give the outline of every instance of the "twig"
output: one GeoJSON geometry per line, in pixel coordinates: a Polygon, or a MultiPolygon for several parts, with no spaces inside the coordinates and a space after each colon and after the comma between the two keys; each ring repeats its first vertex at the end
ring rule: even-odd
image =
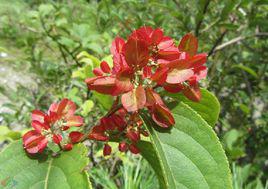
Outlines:
{"type": "Polygon", "coordinates": [[[246,39],[254,37],[268,37],[268,33],[264,32],[262,33],[257,33],[253,35],[249,36],[240,36],[233,39],[229,41],[218,46],[214,49],[213,53],[217,51],[221,50],[227,47],[228,46],[232,45],[246,39]]]}
{"type": "Polygon", "coordinates": [[[60,51],[65,62],[65,63],[69,63],[67,61],[67,59],[65,55],[63,50],[65,50],[72,58],[78,66],[81,66],[81,63],[79,62],[78,61],[75,56],[75,55],[72,54],[72,52],[70,52],[68,48],[60,43],[57,38],[57,37],[54,36],[50,34],[51,28],[49,31],[46,27],[43,19],[40,16],[40,19],[42,27],[47,35],[49,37],[56,43],[60,51]]]}
{"type": "Polygon", "coordinates": [[[96,160],[95,162],[94,153],[94,142],[92,142],[90,146],[90,150],[89,157],[92,163],[92,164],[94,168],[97,164],[96,160]]]}
{"type": "Polygon", "coordinates": [[[200,28],[202,23],[204,19],[204,15],[206,14],[210,1],[211,0],[207,0],[204,6],[203,12],[202,13],[202,17],[199,21],[196,26],[195,32],[195,36],[198,37],[200,28]]]}
{"type": "Polygon", "coordinates": [[[176,0],[171,0],[175,3],[173,4],[177,4],[176,5],[179,9],[180,7],[179,1],[178,3],[176,0]]]}
{"type": "Polygon", "coordinates": [[[222,41],[228,30],[225,30],[219,37],[216,41],[211,49],[208,54],[208,57],[212,55],[214,52],[216,48],[222,41]]]}

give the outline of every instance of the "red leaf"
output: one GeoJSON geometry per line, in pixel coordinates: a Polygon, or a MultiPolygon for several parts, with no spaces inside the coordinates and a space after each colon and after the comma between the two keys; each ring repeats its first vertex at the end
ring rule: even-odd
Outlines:
{"type": "Polygon", "coordinates": [[[207,54],[205,53],[200,53],[202,54],[198,54],[190,58],[188,64],[189,64],[188,68],[191,67],[195,68],[201,66],[206,63],[207,59],[207,54]]]}
{"type": "Polygon", "coordinates": [[[136,145],[134,144],[130,144],[129,146],[129,150],[134,154],[136,154],[140,153],[140,151],[136,145]]]}
{"type": "Polygon", "coordinates": [[[105,130],[103,126],[101,125],[97,125],[99,126],[94,126],[91,130],[89,135],[89,139],[91,139],[101,141],[107,141],[109,139],[108,136],[105,135],[105,130]]]}
{"type": "Polygon", "coordinates": [[[197,83],[192,86],[187,87],[182,91],[185,96],[189,99],[195,102],[199,102],[201,99],[201,94],[200,89],[198,85],[198,83],[197,83]]]}
{"type": "Polygon", "coordinates": [[[150,78],[152,75],[152,68],[149,66],[145,66],[143,70],[143,77],[146,78],[150,78]]]}
{"type": "Polygon", "coordinates": [[[70,118],[69,116],[67,120],[66,121],[68,122],[64,123],[63,124],[63,125],[69,127],[74,126],[78,127],[82,125],[83,125],[84,121],[83,123],[83,118],[80,116],[71,116],[70,118]]]}
{"type": "Polygon", "coordinates": [[[47,130],[51,127],[50,126],[40,122],[36,120],[35,120],[31,122],[32,127],[39,133],[42,133],[40,132],[44,129],[47,130]]]}
{"type": "MultiPolygon", "coordinates": [[[[174,42],[172,38],[165,36],[167,37],[162,38],[161,42],[158,44],[158,49],[162,50],[167,49],[172,50],[170,48],[174,46],[174,42]]],[[[177,49],[176,51],[178,52],[177,49]]]]}
{"type": "Polygon", "coordinates": [[[126,134],[127,138],[128,138],[133,142],[135,143],[139,141],[140,139],[140,133],[136,131],[130,130],[129,131],[128,130],[126,134]]]}
{"type": "Polygon", "coordinates": [[[168,70],[169,72],[169,68],[167,67],[162,67],[164,68],[159,67],[152,76],[151,79],[151,80],[156,82],[160,85],[164,83],[166,81],[168,70]]]}
{"type": "Polygon", "coordinates": [[[167,91],[171,93],[176,93],[180,92],[183,88],[183,85],[181,84],[171,84],[165,83],[165,85],[163,85],[163,88],[167,91]]]}
{"type": "Polygon", "coordinates": [[[42,123],[44,123],[46,115],[46,114],[41,111],[37,110],[33,110],[32,112],[32,116],[30,117],[32,117],[32,121],[38,121],[42,123]]]}
{"type": "MultiPolygon", "coordinates": [[[[100,76],[98,77],[85,79],[87,80],[85,81],[87,84],[89,89],[94,90],[95,90],[100,93],[105,94],[107,94],[114,95],[116,87],[115,84],[116,79],[114,77],[106,76],[100,76]]],[[[116,93],[115,95],[117,95],[116,93]]]]}
{"type": "Polygon", "coordinates": [[[201,66],[195,69],[194,70],[195,74],[193,75],[196,77],[196,81],[198,81],[202,79],[206,78],[207,74],[207,67],[205,66],[201,66]]]}
{"type": "Polygon", "coordinates": [[[123,107],[129,112],[133,112],[143,108],[146,102],[146,98],[145,91],[142,86],[140,86],[131,91],[122,95],[121,100],[123,107]]]}
{"type": "Polygon", "coordinates": [[[54,134],[52,140],[53,138],[53,142],[57,144],[61,144],[60,143],[62,140],[62,136],[58,134],[59,135],[54,134]]]}
{"type": "Polygon", "coordinates": [[[101,68],[94,68],[93,71],[94,75],[99,76],[103,76],[104,73],[101,68]]]}
{"type": "Polygon", "coordinates": [[[70,133],[69,136],[69,137],[71,141],[71,143],[76,143],[81,142],[79,141],[83,138],[84,134],[80,132],[76,131],[74,131],[70,133]]]}
{"type": "Polygon", "coordinates": [[[129,38],[132,38],[136,40],[141,40],[145,42],[149,45],[151,44],[151,39],[150,37],[153,31],[154,30],[150,27],[148,26],[144,26],[138,29],[133,31],[129,38]]]}
{"type": "Polygon", "coordinates": [[[190,54],[192,56],[196,54],[197,52],[198,46],[198,42],[197,38],[190,33],[187,34],[182,38],[178,47],[180,51],[186,52],[190,54]]]}
{"type": "Polygon", "coordinates": [[[46,147],[48,142],[45,136],[41,135],[41,134],[34,130],[31,130],[24,134],[23,138],[22,136],[23,144],[23,145],[26,151],[31,154],[40,153],[44,152],[43,151],[46,147]]]}
{"type": "Polygon", "coordinates": [[[133,84],[131,83],[131,79],[133,75],[133,71],[129,69],[128,69],[126,70],[125,70],[119,73],[116,78],[115,82],[116,88],[113,95],[115,95],[115,96],[132,90],[133,88],[133,84]]]}
{"type": "Polygon", "coordinates": [[[102,61],[100,64],[101,70],[105,73],[110,73],[111,71],[110,67],[106,61],[102,61]]]}
{"type": "Polygon", "coordinates": [[[159,94],[155,92],[152,88],[146,88],[146,106],[152,106],[156,104],[156,103],[161,104],[163,104],[163,102],[159,94]]]}
{"type": "Polygon", "coordinates": [[[173,116],[168,108],[163,105],[157,104],[156,104],[150,109],[151,111],[152,119],[161,127],[167,128],[175,124],[175,121],[173,116]]]}
{"type": "Polygon", "coordinates": [[[50,115],[57,112],[58,107],[58,103],[52,103],[49,108],[48,113],[50,115]]]}
{"type": "Polygon", "coordinates": [[[153,31],[151,35],[151,40],[153,44],[159,44],[160,43],[164,36],[163,31],[159,28],[158,28],[154,30],[153,31]]]}
{"type": "Polygon", "coordinates": [[[59,116],[63,116],[66,117],[66,118],[74,115],[76,108],[76,107],[75,103],[70,100],[66,98],[62,100],[61,100],[58,106],[57,113],[59,116]]]}
{"type": "Polygon", "coordinates": [[[181,83],[187,80],[194,75],[194,74],[193,70],[189,69],[185,69],[181,70],[177,69],[173,69],[172,71],[168,73],[167,77],[166,82],[172,84],[176,84],[181,83]]]}
{"type": "Polygon", "coordinates": [[[127,64],[126,65],[125,59],[122,53],[125,43],[124,39],[120,38],[121,37],[116,37],[114,41],[113,40],[112,45],[110,49],[111,53],[113,56],[113,64],[112,73],[116,74],[117,73],[121,71],[121,69],[122,69],[126,68],[127,64]]]}
{"type": "Polygon", "coordinates": [[[141,68],[147,65],[149,58],[149,50],[147,45],[145,41],[137,40],[133,38],[129,38],[127,42],[124,47],[124,51],[125,59],[127,63],[130,67],[137,67],[141,68]]]}
{"type": "Polygon", "coordinates": [[[112,43],[112,45],[110,49],[111,54],[114,55],[122,52],[123,47],[125,43],[124,39],[119,37],[116,37],[112,43]]]}

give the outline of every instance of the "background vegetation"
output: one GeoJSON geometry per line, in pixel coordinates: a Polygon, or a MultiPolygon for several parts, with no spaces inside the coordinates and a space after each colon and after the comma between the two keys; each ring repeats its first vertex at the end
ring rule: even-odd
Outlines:
{"type": "MultiPolygon", "coordinates": [[[[46,109],[49,104],[64,97],[68,97],[79,105],[81,114],[86,117],[88,127],[92,126],[97,119],[103,114],[110,105],[110,99],[87,91],[83,80],[90,75],[90,71],[96,63],[104,58],[110,61],[109,50],[111,42],[116,35],[124,37],[134,29],[144,25],[163,28],[166,34],[171,36],[178,40],[187,32],[193,32],[199,39],[199,49],[209,54],[208,64],[209,72],[207,79],[201,84],[216,94],[222,106],[220,117],[215,129],[226,151],[233,174],[233,183],[234,189],[256,189],[268,188],[268,111],[268,74],[267,70],[268,60],[268,0],[167,0],[119,1],[113,0],[85,1],[81,0],[69,1],[65,0],[57,1],[29,0],[25,1],[15,0],[0,0],[0,125],[0,142],[1,148],[10,141],[18,138],[29,126],[30,112],[34,109],[46,109]]],[[[110,158],[103,158],[100,144],[89,143],[91,163],[88,168],[93,183],[96,188],[155,188],[158,184],[155,175],[145,160],[138,156],[126,155],[115,152],[110,158]],[[93,153],[98,155],[93,158],[93,153]]]]}

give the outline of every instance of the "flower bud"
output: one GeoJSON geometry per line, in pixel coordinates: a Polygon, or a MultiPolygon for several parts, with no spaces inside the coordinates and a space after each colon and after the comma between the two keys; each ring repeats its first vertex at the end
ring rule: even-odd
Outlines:
{"type": "Polygon", "coordinates": [[[60,144],[61,140],[62,140],[62,136],[60,135],[54,134],[52,140],[53,138],[53,142],[57,144],[60,144]]]}
{"type": "Polygon", "coordinates": [[[103,155],[106,156],[111,154],[112,149],[110,145],[109,144],[105,144],[103,150],[103,155]]]}
{"type": "Polygon", "coordinates": [[[124,152],[127,150],[128,146],[129,145],[125,142],[120,142],[118,146],[119,150],[119,151],[124,152]]]}
{"type": "Polygon", "coordinates": [[[140,133],[136,131],[130,130],[129,130],[126,135],[132,142],[138,142],[140,139],[140,133]]]}
{"type": "Polygon", "coordinates": [[[135,144],[131,144],[130,146],[129,144],[129,150],[134,154],[138,154],[140,152],[138,148],[135,144]]]}
{"type": "Polygon", "coordinates": [[[68,151],[72,150],[73,146],[72,144],[68,143],[69,144],[65,144],[63,147],[64,150],[68,151]]]}

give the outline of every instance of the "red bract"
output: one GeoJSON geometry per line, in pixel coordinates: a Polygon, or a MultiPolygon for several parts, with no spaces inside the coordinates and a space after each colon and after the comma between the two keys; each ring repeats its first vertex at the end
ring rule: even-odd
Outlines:
{"type": "Polygon", "coordinates": [[[67,145],[71,139],[71,143],[78,142],[78,138],[81,138],[81,135],[78,137],[76,132],[75,138],[73,132],[70,135],[70,139],[66,138],[65,134],[64,134],[69,127],[80,127],[83,123],[83,118],[79,116],[74,115],[76,109],[76,105],[71,101],[67,99],[64,99],[58,103],[53,103],[50,107],[47,113],[42,112],[38,110],[34,110],[32,113],[32,122],[31,124],[34,130],[28,131],[23,137],[23,145],[27,152],[33,154],[37,153],[41,153],[45,148],[49,142],[53,142],[56,144],[64,146],[64,150],[67,144],[66,149],[70,149],[70,145],[67,145]]]}
{"type": "Polygon", "coordinates": [[[124,53],[125,59],[129,67],[134,67],[132,68],[136,69],[142,68],[147,65],[149,58],[149,50],[146,41],[136,39],[132,38],[129,38],[127,42],[124,46],[124,53]]]}
{"type": "Polygon", "coordinates": [[[148,137],[148,132],[143,128],[141,119],[139,117],[139,111],[146,108],[154,121],[159,127],[168,128],[175,124],[174,117],[157,92],[160,87],[169,92],[176,93],[181,92],[188,98],[193,101],[200,101],[201,95],[198,83],[201,79],[205,78],[207,73],[207,69],[204,65],[207,59],[207,53],[197,53],[198,45],[198,40],[190,33],[186,34],[181,40],[178,46],[176,46],[173,39],[169,36],[165,36],[163,30],[159,28],[155,29],[145,26],[132,32],[126,41],[119,37],[114,40],[110,49],[113,56],[113,66],[111,69],[107,62],[101,62],[100,67],[93,70],[96,77],[86,79],[89,90],[94,90],[100,93],[115,96],[117,100],[115,104],[111,109],[108,114],[101,119],[99,124],[93,127],[88,138],[103,141],[116,140],[120,142],[119,147],[120,152],[128,149],[134,153],[138,153],[138,149],[136,144],[140,139],[140,134],[148,137]],[[113,108],[121,105],[120,111],[113,108]],[[123,114],[118,112],[124,110],[123,114]]]}
{"type": "Polygon", "coordinates": [[[203,65],[207,59],[207,54],[205,53],[197,54],[198,43],[197,39],[190,33],[184,36],[181,41],[178,48],[180,51],[180,55],[178,59],[168,62],[163,61],[159,63],[161,68],[154,74],[157,75],[162,75],[161,80],[155,76],[155,80],[164,87],[167,91],[172,92],[178,92],[182,91],[185,96],[191,100],[195,101],[199,101],[201,97],[201,93],[199,92],[199,88],[197,82],[202,79],[206,77],[207,72],[207,68],[203,65]],[[163,76],[166,79],[163,82],[163,76]]]}
{"type": "Polygon", "coordinates": [[[138,110],[143,108],[146,102],[146,97],[144,88],[141,86],[139,86],[135,89],[134,89],[131,91],[122,95],[122,102],[123,106],[126,110],[130,112],[134,112],[138,110]]]}
{"type": "Polygon", "coordinates": [[[33,154],[38,153],[42,153],[43,151],[46,147],[48,142],[47,138],[37,131],[36,130],[33,130],[29,131],[22,137],[23,141],[24,147],[27,151],[29,153],[33,154]]]}
{"type": "MultiPolygon", "coordinates": [[[[140,119],[138,114],[133,114],[129,116],[128,116],[124,110],[123,112],[121,108],[119,110],[112,114],[108,116],[101,118],[100,123],[97,125],[92,127],[89,137],[91,139],[101,141],[106,141],[110,140],[113,141],[118,141],[120,142],[118,146],[119,150],[122,152],[124,152],[128,150],[128,146],[132,144],[136,144],[140,139],[140,133],[146,133],[145,129],[143,127],[142,129],[141,119],[140,119]]],[[[109,155],[110,153],[107,152],[107,149],[104,149],[105,154],[109,155]]],[[[108,148],[106,145],[104,148],[108,148]]],[[[144,134],[147,136],[149,135],[144,134]]]]}

